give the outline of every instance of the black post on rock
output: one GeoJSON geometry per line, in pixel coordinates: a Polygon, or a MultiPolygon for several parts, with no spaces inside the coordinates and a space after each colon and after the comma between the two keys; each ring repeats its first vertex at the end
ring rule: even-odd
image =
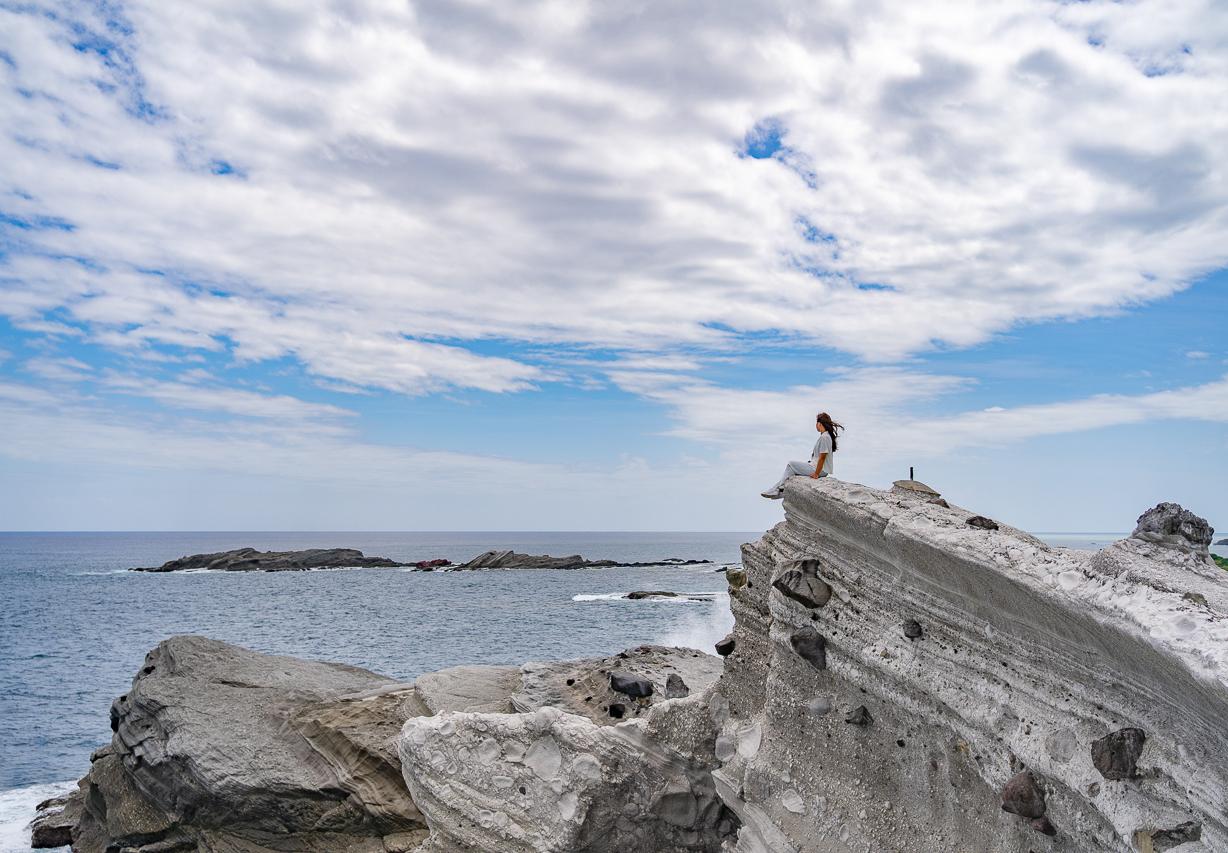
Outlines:
{"type": "Polygon", "coordinates": [[[911,481],[915,479],[914,474],[914,470],[913,466],[910,466],[910,473],[909,480],[911,481]]]}

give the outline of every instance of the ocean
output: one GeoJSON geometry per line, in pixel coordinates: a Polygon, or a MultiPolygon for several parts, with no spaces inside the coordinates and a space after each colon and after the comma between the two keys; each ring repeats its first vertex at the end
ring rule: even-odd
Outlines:
{"type": "MultiPolygon", "coordinates": [[[[29,852],[27,825],[36,802],[70,788],[88,767],[89,753],[110,740],[108,710],[112,699],[125,692],[149,649],[173,634],[201,634],[266,652],[355,664],[399,680],[462,663],[519,664],[527,661],[605,655],[646,642],[682,645],[708,650],[732,625],[721,567],[739,564],[739,546],[760,533],[225,533],[159,533],[0,533],[0,779],[0,853],[29,852]],[[131,566],[155,566],[179,556],[248,546],[267,551],[346,546],[405,562],[444,557],[458,563],[491,549],[636,562],[667,558],[713,560],[711,565],[565,571],[426,573],[381,569],[267,573],[205,572],[154,574],[127,572],[131,566]],[[621,593],[643,589],[714,593],[712,602],[619,599],[621,593]]],[[[1123,534],[1038,534],[1055,546],[1097,549],[1123,534]]]]}

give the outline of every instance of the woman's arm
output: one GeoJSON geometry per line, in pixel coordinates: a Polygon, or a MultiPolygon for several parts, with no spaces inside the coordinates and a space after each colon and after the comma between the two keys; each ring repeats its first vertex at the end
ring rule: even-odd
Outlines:
{"type": "Polygon", "coordinates": [[[827,454],[826,452],[821,452],[816,461],[815,470],[811,477],[813,479],[818,479],[821,475],[827,454]]]}

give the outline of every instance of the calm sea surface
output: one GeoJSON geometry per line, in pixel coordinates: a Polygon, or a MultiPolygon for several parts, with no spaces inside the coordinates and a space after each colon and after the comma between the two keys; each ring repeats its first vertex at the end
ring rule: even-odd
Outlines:
{"type": "MultiPolygon", "coordinates": [[[[732,625],[720,566],[739,563],[739,544],[759,538],[757,533],[0,533],[0,745],[0,853],[29,851],[25,826],[34,803],[84,774],[91,750],[110,741],[108,710],[112,699],[126,691],[146,652],[169,635],[200,633],[266,652],[355,664],[401,680],[461,663],[518,664],[525,661],[603,655],[642,643],[661,642],[709,649],[732,625]],[[346,546],[405,562],[445,556],[457,563],[490,549],[644,562],[671,557],[714,560],[712,566],[568,571],[425,573],[375,569],[304,572],[143,574],[125,571],[132,566],[154,566],[185,554],[220,551],[247,546],[269,551],[346,546]],[[616,600],[615,595],[638,589],[720,593],[714,603],[616,600]]],[[[1121,534],[1040,534],[1053,545],[1099,548],[1121,534]]]]}

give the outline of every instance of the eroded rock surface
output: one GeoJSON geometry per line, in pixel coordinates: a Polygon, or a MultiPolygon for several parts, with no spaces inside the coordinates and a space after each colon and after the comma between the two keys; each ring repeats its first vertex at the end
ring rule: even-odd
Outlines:
{"type": "Polygon", "coordinates": [[[828,478],[817,481],[796,478],[784,488],[785,521],[742,550],[747,582],[730,588],[734,646],[714,693],[728,703],[729,717],[719,727],[714,775],[721,798],[741,819],[736,851],[983,851],[987,853],[1123,853],[1179,843],[1183,852],[1228,850],[1228,726],[1228,580],[1190,550],[1132,538],[1093,554],[1052,547],[999,521],[988,531],[970,525],[967,510],[937,506],[915,490],[880,491],[828,478]],[[775,586],[804,559],[815,559],[833,595],[823,608],[809,608],[775,586]],[[1093,742],[1128,728],[1146,732],[1145,748],[1131,735],[1109,740],[1124,779],[1106,779],[1093,762],[1093,742]]]}
{"type": "Polygon", "coordinates": [[[517,715],[459,713],[408,721],[399,742],[406,783],[433,831],[418,853],[460,853],[464,851],[499,851],[503,853],[569,853],[580,851],[717,851],[736,829],[736,822],[717,797],[711,772],[714,728],[707,706],[694,698],[655,706],[646,718],[606,726],[550,708],[517,715]]]}

